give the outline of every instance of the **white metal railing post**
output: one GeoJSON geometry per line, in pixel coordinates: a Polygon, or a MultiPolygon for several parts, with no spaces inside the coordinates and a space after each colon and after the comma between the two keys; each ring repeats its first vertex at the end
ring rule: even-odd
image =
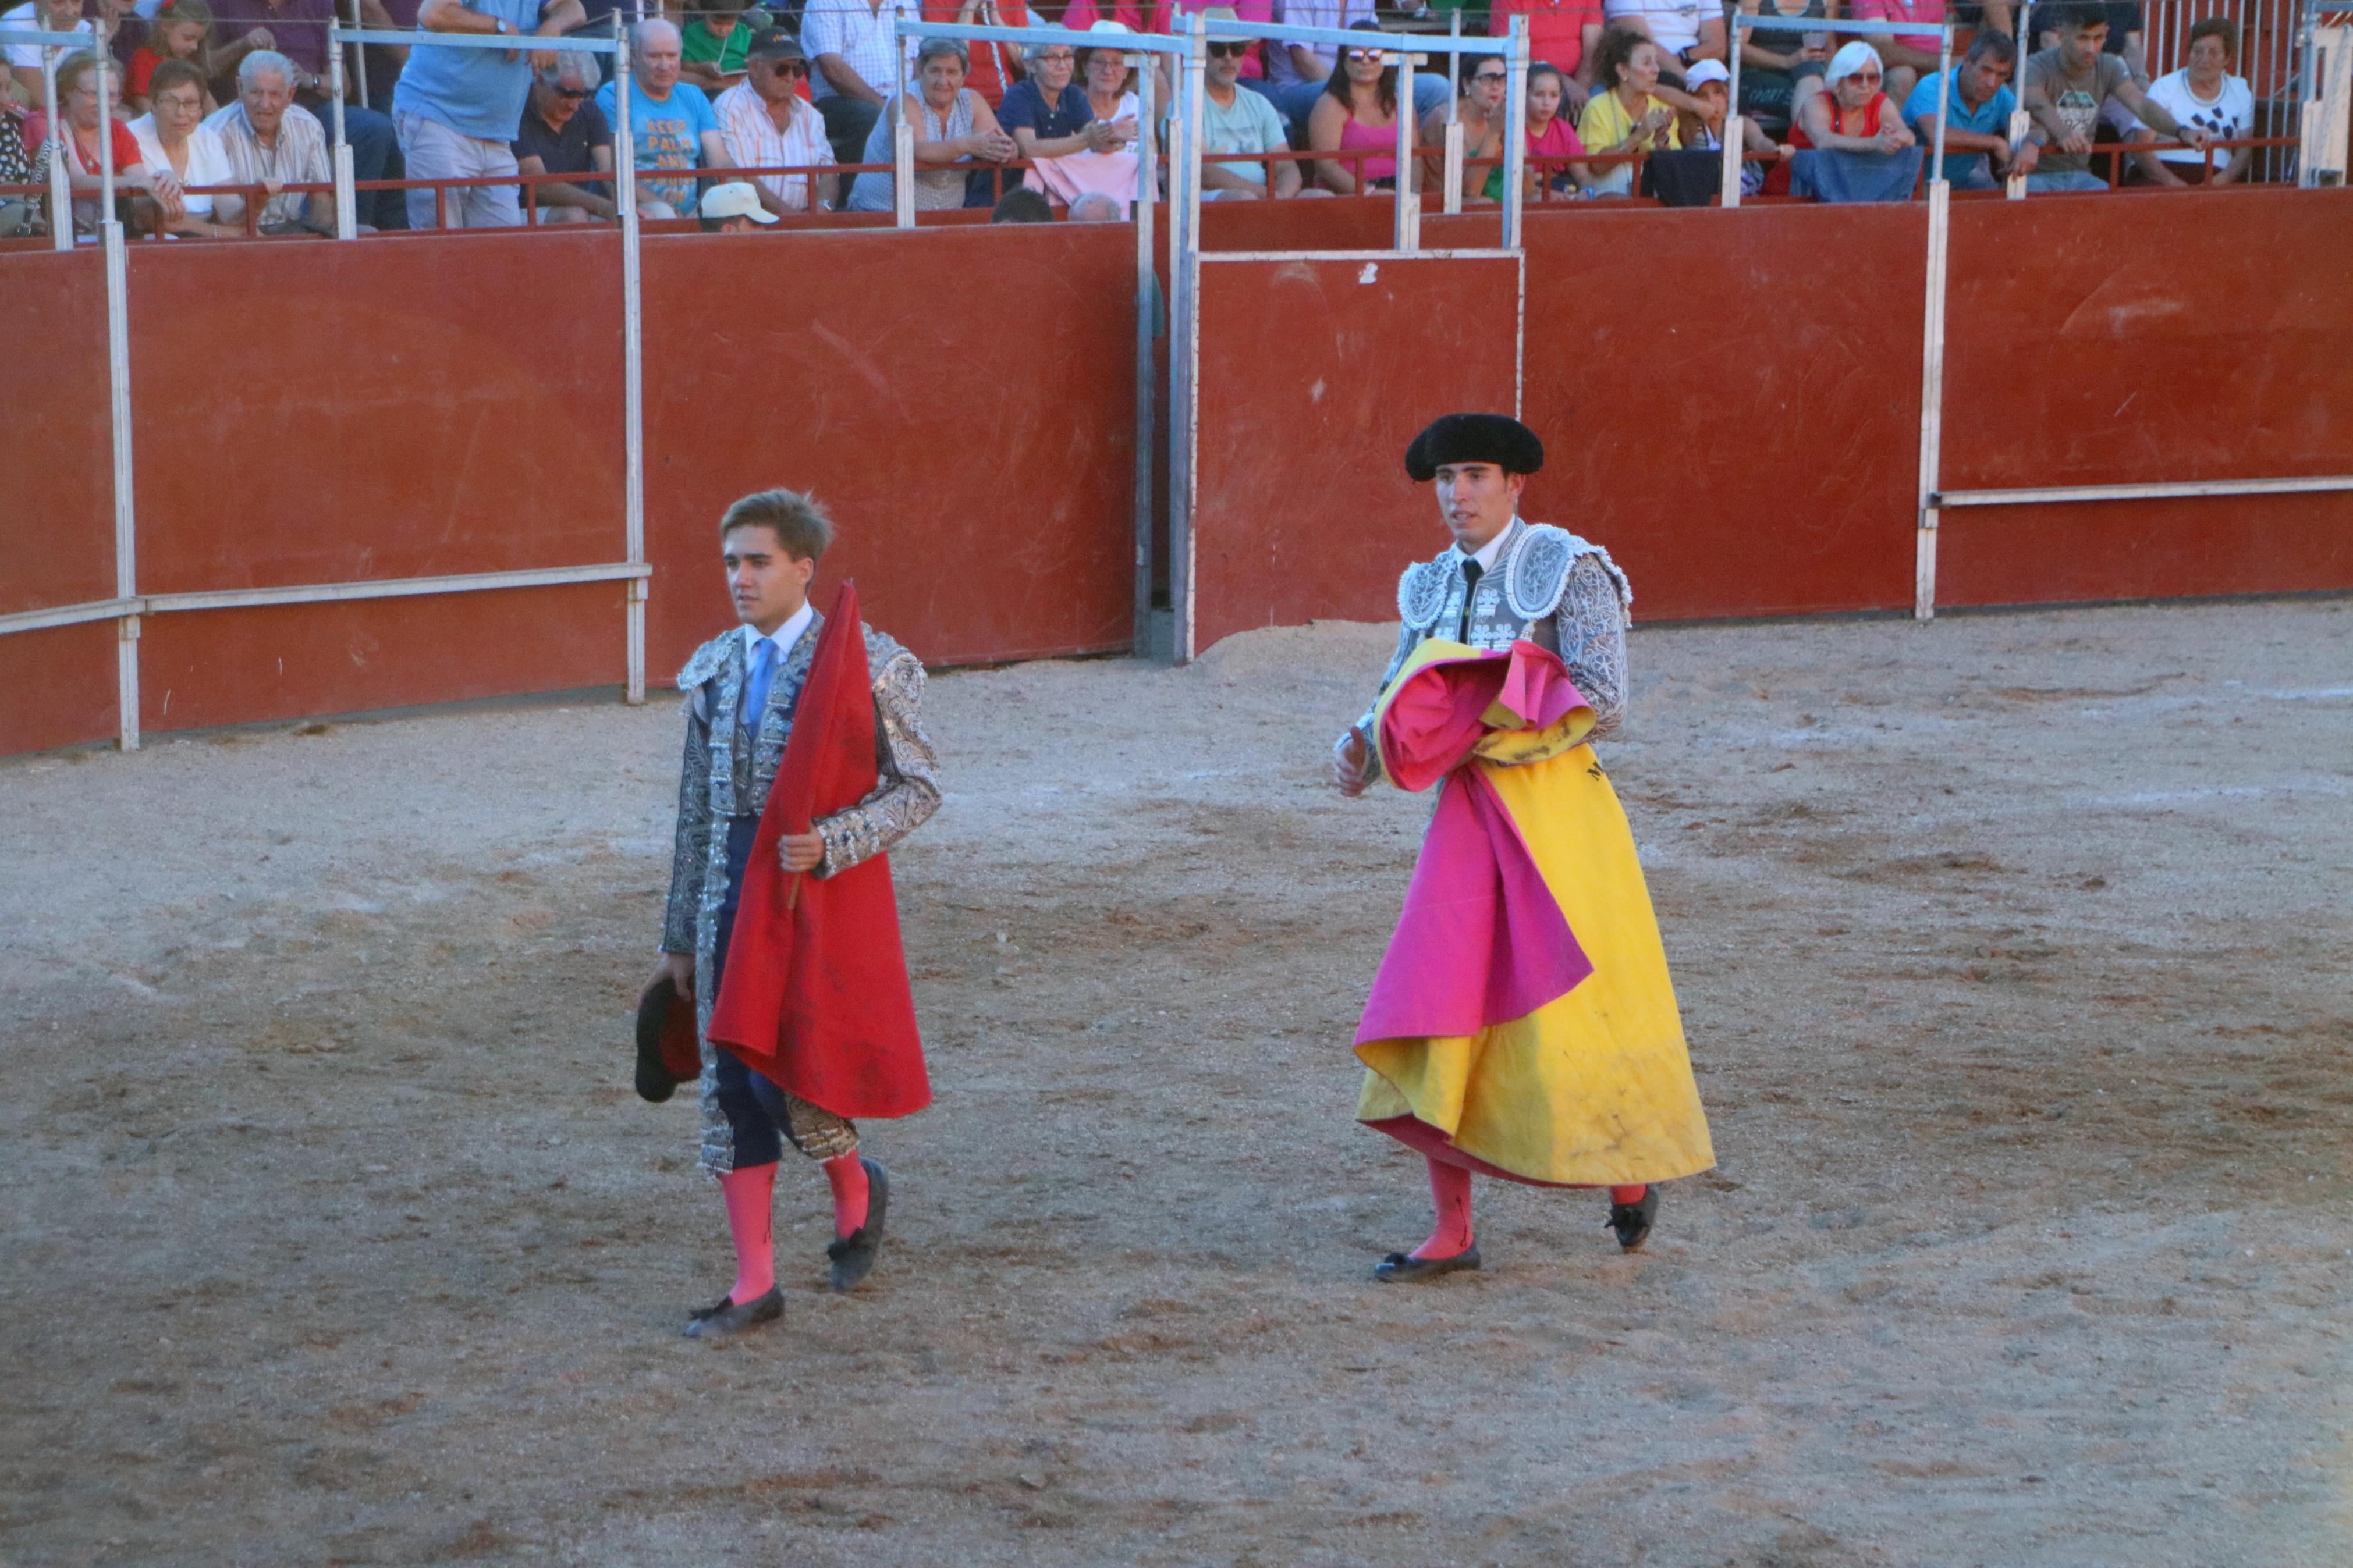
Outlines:
{"type": "MultiPolygon", "coordinates": [[[[1135,243],[1135,419],[1133,518],[1139,576],[1149,576],[1154,507],[1153,443],[1157,431],[1155,308],[1159,297],[1155,252],[1154,211],[1156,185],[1154,176],[1155,153],[1155,119],[1156,62],[1138,70],[1137,190],[1132,207],[1135,243]]],[[[1146,613],[1135,629],[1138,638],[1149,638],[1149,587],[1143,597],[1146,613]]],[[[1182,628],[1179,625],[1179,658],[1182,662],[1182,628]]]]}
{"type": "Polygon", "coordinates": [[[1745,133],[1745,123],[1740,113],[1741,53],[1737,0],[1725,0],[1724,6],[1729,58],[1728,110],[1723,133],[1724,153],[1719,192],[1720,205],[1727,209],[1740,206],[1745,133]]]}
{"type": "MultiPolygon", "coordinates": [[[[53,249],[69,252],[75,244],[70,182],[66,158],[67,137],[50,133],[47,141],[53,249]]],[[[57,89],[57,49],[44,45],[41,51],[47,126],[63,126],[57,89]]]]}
{"type": "MultiPolygon", "coordinates": [[[[1940,85],[1933,157],[1927,176],[1931,185],[1946,178],[1945,161],[1949,106],[1955,91],[1951,51],[1952,35],[1950,26],[1939,29],[1939,76],[1940,85]]],[[[2018,74],[2022,79],[2022,68],[2018,74]]]]}
{"type": "Polygon", "coordinates": [[[1526,16],[1525,13],[1512,16],[1507,41],[1507,92],[1504,159],[1504,189],[1502,249],[1513,250],[1522,248],[1526,163],[1525,136],[1525,97],[1530,55],[1526,16]]]}
{"type": "MultiPolygon", "coordinates": [[[[356,47],[359,104],[363,109],[371,107],[369,75],[364,44],[356,47]]],[[[350,26],[354,28],[364,27],[364,20],[361,9],[361,0],[350,0],[352,14],[350,26]]]]}
{"type": "MultiPolygon", "coordinates": [[[[136,597],[136,540],[128,342],[126,237],[115,206],[116,184],[111,136],[113,89],[109,21],[92,20],[100,132],[102,203],[100,226],[105,274],[116,596],[128,601],[136,597]]],[[[139,616],[134,611],[118,618],[118,744],[123,752],[137,750],[140,742],[139,616]]],[[[61,141],[62,122],[51,121],[51,137],[61,141]]]]}
{"type": "MultiPolygon", "coordinates": [[[[646,557],[644,496],[641,254],[641,220],[638,210],[630,107],[634,88],[630,46],[617,11],[614,17],[616,122],[616,193],[620,217],[622,250],[625,478],[624,513],[627,562],[632,568],[643,566],[646,557]]],[[[646,700],[646,621],[649,578],[641,573],[626,580],[627,702],[634,706],[646,700]]]]}
{"type": "Polygon", "coordinates": [[[912,228],[915,223],[914,186],[913,129],[908,115],[908,95],[902,87],[887,110],[896,115],[892,137],[893,166],[894,220],[898,228],[912,228]]]}
{"type": "Polygon", "coordinates": [[[2016,15],[2015,59],[2014,68],[2016,100],[2009,129],[2011,163],[2005,184],[2005,200],[2023,200],[2027,194],[2027,176],[2018,171],[2017,157],[2031,135],[2032,117],[2025,106],[2025,77],[2031,47],[2031,15],[2034,0],[2021,0],[2016,15]]]}
{"type": "MultiPolygon", "coordinates": [[[[1461,213],[1464,153],[1463,130],[1459,118],[1459,104],[1461,89],[1460,76],[1461,52],[1448,53],[1449,94],[1443,140],[1441,212],[1454,216],[1461,213]]],[[[1450,14],[1450,36],[1460,39],[1462,14],[1459,6],[1450,14]]]]}
{"type": "Polygon", "coordinates": [[[2318,24],[2321,13],[2340,14],[2343,8],[2316,3],[2307,5],[2303,52],[2306,79],[2299,118],[2298,184],[2306,188],[2346,184],[2348,162],[2348,123],[2353,121],[2353,33],[2343,27],[2323,27],[2318,24]]]}
{"type": "Polygon", "coordinates": [[[1419,250],[1420,208],[1415,176],[1418,162],[1418,123],[1413,107],[1414,52],[1409,47],[1399,47],[1396,81],[1396,184],[1392,246],[1402,254],[1419,250]]]}
{"type": "Polygon", "coordinates": [[[336,237],[341,240],[356,239],[356,202],[352,152],[347,140],[344,111],[345,72],[339,19],[331,15],[328,25],[332,75],[333,138],[332,174],[336,208],[336,237]]]}
{"type": "MultiPolygon", "coordinates": [[[[1171,123],[1168,342],[1170,365],[1168,437],[1169,540],[1172,663],[1186,663],[1194,656],[1192,493],[1197,450],[1198,393],[1198,294],[1207,45],[1206,18],[1196,12],[1187,26],[1171,123]]],[[[1148,534],[1139,537],[1137,577],[1140,651],[1147,652],[1151,565],[1148,534]]]]}
{"type": "Polygon", "coordinates": [[[1927,200],[1928,221],[1924,310],[1924,354],[1921,397],[1921,423],[1915,541],[1915,618],[1926,622],[1934,616],[1940,483],[1941,430],[1950,183],[1939,177],[1929,182],[1927,200]]]}

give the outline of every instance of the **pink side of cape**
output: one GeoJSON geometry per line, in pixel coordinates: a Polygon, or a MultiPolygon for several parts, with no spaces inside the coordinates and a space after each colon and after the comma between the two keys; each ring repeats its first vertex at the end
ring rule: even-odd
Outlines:
{"type": "Polygon", "coordinates": [[[1503,802],[1470,762],[1472,749],[1487,731],[1482,718],[1499,698],[1532,727],[1544,727],[1583,703],[1556,656],[1523,641],[1507,656],[1484,655],[1430,665],[1393,697],[1382,718],[1382,756],[1392,778],[1409,790],[1445,778],[1398,925],[1362,1014],[1356,1041],[1461,1036],[1527,1015],[1574,988],[1593,971],[1503,802]]]}

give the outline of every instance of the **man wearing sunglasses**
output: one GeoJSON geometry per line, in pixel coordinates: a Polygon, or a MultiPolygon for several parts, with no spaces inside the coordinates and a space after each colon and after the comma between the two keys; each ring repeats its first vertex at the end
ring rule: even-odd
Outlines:
{"type": "MultiPolygon", "coordinates": [[[[1256,53],[1255,42],[1212,39],[1207,43],[1202,122],[1204,154],[1261,154],[1291,151],[1286,130],[1271,102],[1261,93],[1241,91],[1238,87],[1244,56],[1256,53]]],[[[1268,174],[1271,170],[1271,195],[1278,199],[1298,195],[1302,176],[1296,162],[1204,162],[1201,169],[1204,199],[1254,199],[1270,195],[1268,174]]],[[[1208,9],[1205,14],[1211,19],[1238,20],[1234,8],[1220,6],[1208,9]]]]}
{"type": "MultiPolygon", "coordinates": [[[[613,138],[607,121],[592,99],[599,74],[589,55],[568,50],[556,55],[553,63],[537,70],[512,149],[522,174],[610,174],[613,168],[613,138]]],[[[581,222],[614,219],[617,210],[607,181],[539,184],[533,196],[543,222],[581,222]]]]}
{"type": "MultiPolygon", "coordinates": [[[[808,61],[800,41],[781,27],[767,27],[754,35],[745,55],[746,79],[721,93],[712,104],[729,153],[738,168],[756,169],[833,167],[836,162],[819,113],[799,95],[809,76],[808,61]]],[[[829,208],[833,176],[763,174],[753,179],[762,208],[773,216],[829,208]]]]}

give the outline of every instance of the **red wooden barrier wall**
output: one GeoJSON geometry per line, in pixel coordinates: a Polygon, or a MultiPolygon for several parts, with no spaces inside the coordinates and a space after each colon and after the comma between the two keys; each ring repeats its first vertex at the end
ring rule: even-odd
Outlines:
{"type": "MultiPolygon", "coordinates": [[[[2096,196],[1957,204],[1952,212],[1942,486],[1951,489],[2353,474],[2353,303],[2342,269],[2353,248],[2353,198],[2339,191],[2263,190],[2237,193],[2210,208],[2165,198],[2114,202],[2096,196]]],[[[1947,510],[1941,517],[1936,600],[1951,606],[2353,587],[2353,495],[2341,493],[1947,510]]]]}
{"type": "Polygon", "coordinates": [[[650,678],[671,675],[697,644],[732,625],[714,527],[728,503],[748,491],[779,486],[816,490],[840,531],[818,585],[854,574],[868,621],[898,636],[927,661],[955,663],[1125,649],[1133,645],[1134,357],[1134,231],[1124,225],[1007,226],[801,234],[779,244],[760,236],[657,237],[644,245],[649,554],[656,572],[648,627],[650,678]]]}
{"type": "Polygon", "coordinates": [[[1511,409],[1515,363],[1513,333],[1520,262],[1504,259],[1221,261],[1201,266],[1199,403],[1195,529],[1195,647],[1203,650],[1231,632],[1320,617],[1393,618],[1398,574],[1405,561],[1436,552],[1447,541],[1429,491],[1407,479],[1401,456],[1413,433],[1438,415],[1461,408],[1511,409]]]}
{"type": "MultiPolygon", "coordinates": [[[[0,366],[0,471],[7,494],[0,505],[0,615],[113,598],[115,584],[104,272],[98,254],[88,249],[77,253],[31,252],[0,259],[11,317],[0,366]]],[[[115,733],[115,626],[109,622],[0,636],[0,753],[36,750],[115,733]]]]}

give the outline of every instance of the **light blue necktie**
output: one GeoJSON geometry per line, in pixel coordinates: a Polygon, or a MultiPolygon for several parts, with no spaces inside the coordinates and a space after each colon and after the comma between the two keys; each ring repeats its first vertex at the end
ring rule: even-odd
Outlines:
{"type": "Polygon", "coordinates": [[[739,709],[739,724],[756,733],[765,711],[768,693],[778,663],[778,649],[773,639],[763,637],[754,642],[739,709]]]}

